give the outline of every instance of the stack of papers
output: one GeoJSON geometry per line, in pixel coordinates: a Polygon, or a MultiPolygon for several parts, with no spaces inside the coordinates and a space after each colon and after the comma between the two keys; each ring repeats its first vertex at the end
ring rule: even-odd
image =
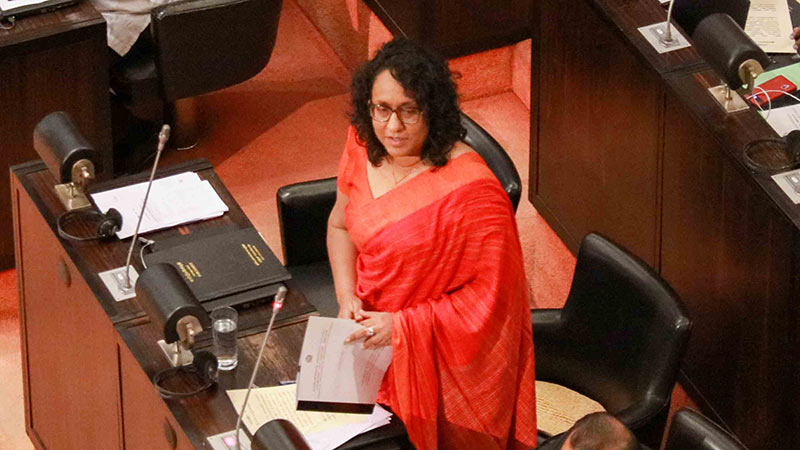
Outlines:
{"type": "MultiPolygon", "coordinates": [[[[144,233],[178,225],[221,216],[228,208],[207,180],[201,180],[198,174],[190,171],[176,175],[154,180],[141,224],[140,233],[144,233]]],[[[122,214],[122,227],[117,233],[117,238],[124,239],[133,235],[137,225],[148,183],[144,182],[133,185],[92,194],[91,195],[99,210],[105,213],[111,208],[117,209],[122,214]]]]}
{"type": "MultiPolygon", "coordinates": [[[[292,422],[304,436],[312,450],[328,450],[336,448],[361,433],[389,424],[391,417],[390,413],[378,405],[374,407],[372,414],[355,414],[320,412],[296,411],[295,385],[288,385],[253,389],[242,421],[253,436],[260,426],[272,420],[280,418],[292,422]]],[[[246,389],[226,391],[237,413],[240,412],[246,393],[246,389]]]]}

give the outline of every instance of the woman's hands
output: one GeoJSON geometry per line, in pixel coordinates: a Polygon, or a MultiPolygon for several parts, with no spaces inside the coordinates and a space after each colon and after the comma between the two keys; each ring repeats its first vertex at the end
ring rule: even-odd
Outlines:
{"type": "Polygon", "coordinates": [[[363,318],[359,314],[362,308],[362,300],[356,296],[352,294],[351,295],[341,296],[338,302],[340,307],[337,318],[352,319],[358,321],[363,318]]]}
{"type": "Polygon", "coordinates": [[[800,27],[795,27],[794,29],[793,27],[791,38],[795,40],[794,48],[796,50],[800,49],[800,27]]]}
{"type": "Polygon", "coordinates": [[[356,319],[364,328],[357,331],[350,335],[344,342],[348,343],[358,339],[366,338],[363,343],[363,348],[379,347],[391,345],[391,341],[393,322],[393,314],[389,312],[365,311],[360,309],[355,313],[361,319],[356,319]]]}

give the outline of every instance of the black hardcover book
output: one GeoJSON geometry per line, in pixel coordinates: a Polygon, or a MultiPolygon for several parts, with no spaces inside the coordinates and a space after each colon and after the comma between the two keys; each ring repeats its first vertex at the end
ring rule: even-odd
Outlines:
{"type": "Polygon", "coordinates": [[[246,228],[228,231],[203,237],[185,236],[185,242],[164,248],[145,256],[146,264],[167,263],[173,265],[182,276],[198,300],[203,302],[291,279],[290,275],[254,228],[246,228]]]}

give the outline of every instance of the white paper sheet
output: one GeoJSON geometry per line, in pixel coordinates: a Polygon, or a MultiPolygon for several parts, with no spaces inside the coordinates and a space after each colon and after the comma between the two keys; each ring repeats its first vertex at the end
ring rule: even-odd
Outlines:
{"type": "Polygon", "coordinates": [[[43,3],[47,0],[0,0],[0,10],[7,11],[12,9],[30,5],[34,5],[36,4],[43,3]]]}
{"type": "Polygon", "coordinates": [[[358,435],[379,427],[390,424],[391,414],[379,405],[376,405],[371,415],[366,419],[362,421],[310,434],[305,436],[306,441],[313,450],[333,450],[358,435]]]}
{"type": "MultiPolygon", "coordinates": [[[[291,385],[260,388],[252,389],[245,414],[242,420],[251,434],[255,434],[259,427],[271,420],[280,418],[290,421],[299,430],[313,450],[328,450],[333,449],[362,433],[390,423],[391,414],[377,404],[371,414],[352,414],[306,411],[296,411],[295,385],[291,385]]],[[[246,389],[228,390],[228,396],[237,412],[240,411],[246,394],[246,389]]]]}
{"type": "MultiPolygon", "coordinates": [[[[141,233],[220,216],[229,209],[207,180],[201,180],[195,172],[186,172],[176,175],[154,180],[140,229],[141,233]]],[[[133,236],[147,188],[147,182],[132,185],[92,194],[92,198],[100,210],[105,213],[110,208],[116,208],[122,215],[122,226],[116,236],[121,239],[133,236]]]]}
{"type": "Polygon", "coordinates": [[[792,27],[787,0],[751,0],[745,28],[746,33],[767,53],[785,53],[792,54],[797,52],[793,47],[795,41],[790,38],[792,27]]]}
{"type": "Polygon", "coordinates": [[[345,339],[363,326],[351,320],[310,316],[300,356],[297,395],[299,401],[347,403],[375,403],[379,388],[392,356],[391,346],[377,348],[363,349],[361,340],[345,344],[345,339]]]}
{"type": "Polygon", "coordinates": [[[774,108],[769,111],[758,111],[762,116],[778,135],[782,137],[787,135],[794,130],[800,129],[800,105],[794,105],[780,108],[774,108]]]}

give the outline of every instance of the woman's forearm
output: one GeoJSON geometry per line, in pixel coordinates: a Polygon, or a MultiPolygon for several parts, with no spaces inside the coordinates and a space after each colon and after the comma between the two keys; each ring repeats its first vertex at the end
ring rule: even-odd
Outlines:
{"type": "Polygon", "coordinates": [[[327,246],[337,300],[340,307],[338,317],[343,318],[360,318],[358,312],[361,308],[361,302],[355,294],[356,276],[356,260],[358,252],[347,230],[345,216],[345,209],[348,199],[341,192],[337,192],[337,199],[329,218],[327,232],[327,246]]]}
{"type": "Polygon", "coordinates": [[[357,252],[356,248],[351,239],[347,230],[328,224],[327,243],[329,257],[337,298],[340,300],[347,297],[354,296],[356,277],[355,265],[357,252]]]}

